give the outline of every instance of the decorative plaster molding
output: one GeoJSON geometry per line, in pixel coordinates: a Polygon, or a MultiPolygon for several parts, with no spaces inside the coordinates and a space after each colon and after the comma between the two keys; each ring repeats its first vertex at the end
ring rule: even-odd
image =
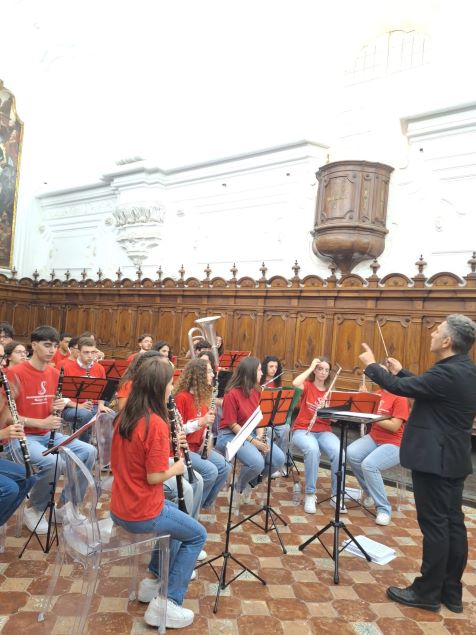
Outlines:
{"type": "Polygon", "coordinates": [[[151,249],[158,246],[161,240],[161,227],[164,222],[164,212],[160,206],[155,204],[130,203],[118,206],[113,213],[115,228],[116,226],[116,241],[126,252],[131,261],[137,266],[141,265],[147,258],[151,249]]]}

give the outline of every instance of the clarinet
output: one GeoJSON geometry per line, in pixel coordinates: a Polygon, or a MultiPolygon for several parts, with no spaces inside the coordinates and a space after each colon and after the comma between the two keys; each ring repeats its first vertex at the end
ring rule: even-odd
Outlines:
{"type": "MultiPolygon", "coordinates": [[[[175,404],[172,395],[168,399],[167,405],[168,415],[170,426],[171,436],[171,440],[174,458],[174,463],[179,461],[180,452],[177,435],[177,425],[175,404]]],[[[179,510],[185,513],[188,513],[185,503],[183,487],[182,475],[177,474],[176,477],[179,510]]]]}
{"type": "MultiPolygon", "coordinates": [[[[205,461],[208,457],[208,449],[210,440],[211,428],[212,424],[208,424],[206,430],[204,442],[201,454],[201,458],[205,461]]],[[[216,406],[215,404],[218,393],[218,388],[214,387],[211,400],[210,406],[210,410],[215,411],[216,406]]]]}
{"type": "MultiPolygon", "coordinates": [[[[3,384],[12,420],[14,424],[20,424],[20,422],[15,402],[12,396],[10,386],[7,378],[4,372],[0,369],[0,379],[3,384]]],[[[30,458],[26,437],[21,437],[19,442],[24,461],[27,479],[34,473],[33,467],[31,463],[30,458]]]]}
{"type": "MultiPolygon", "coordinates": [[[[182,448],[183,454],[188,475],[188,480],[190,484],[194,483],[196,479],[194,474],[189,452],[188,444],[186,447],[182,448]]],[[[173,408],[175,409],[175,419],[177,427],[179,432],[183,432],[183,421],[180,413],[176,406],[175,401],[173,395],[169,396],[172,401],[173,408]]]]}
{"type": "MultiPolygon", "coordinates": [[[[57,388],[55,396],[55,400],[62,398],[62,390],[64,374],[64,367],[61,367],[59,375],[57,388]]],[[[47,449],[51,449],[54,445],[54,442],[56,430],[52,429],[50,432],[50,435],[47,446],[47,449]]],[[[53,413],[54,416],[60,416],[60,411],[54,410],[53,413]]]]}

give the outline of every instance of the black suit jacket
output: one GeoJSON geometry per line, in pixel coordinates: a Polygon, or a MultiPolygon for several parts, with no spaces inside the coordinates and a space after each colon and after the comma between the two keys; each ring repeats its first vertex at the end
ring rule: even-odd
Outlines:
{"type": "Polygon", "coordinates": [[[417,376],[403,369],[397,376],[393,376],[375,363],[368,365],[364,372],[370,379],[390,392],[415,399],[411,413],[404,430],[400,453],[400,461],[403,466],[415,470],[452,478],[462,477],[472,472],[471,455],[471,435],[473,422],[476,412],[476,367],[467,355],[455,355],[439,361],[422,375],[417,376]]]}

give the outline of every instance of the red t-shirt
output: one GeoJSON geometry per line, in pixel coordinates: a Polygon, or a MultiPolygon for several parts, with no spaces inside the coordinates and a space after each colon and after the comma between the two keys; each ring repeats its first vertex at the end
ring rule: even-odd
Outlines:
{"type": "MultiPolygon", "coordinates": [[[[86,369],[80,366],[77,362],[77,360],[73,360],[69,359],[63,364],[64,370],[64,376],[70,376],[85,377],[87,373],[86,369]]],[[[106,378],[105,370],[103,366],[97,362],[94,362],[89,370],[89,376],[97,378],[106,378]]]]}
{"type": "Polygon", "coordinates": [[[59,348],[58,347],[52,359],[52,363],[53,363],[55,367],[59,369],[63,363],[65,363],[69,358],[70,354],[69,350],[65,353],[63,353],[61,349],[59,348]]]}
{"type": "MultiPolygon", "coordinates": [[[[307,429],[314,415],[314,407],[320,408],[324,406],[323,398],[327,390],[319,390],[312,381],[306,380],[303,387],[303,392],[301,396],[300,409],[293,426],[294,430],[307,429]]],[[[329,421],[317,417],[311,431],[316,432],[332,431],[329,421]]]]}
{"type": "MultiPolygon", "coordinates": [[[[204,415],[209,411],[206,405],[202,405],[197,410],[193,395],[187,391],[180,391],[175,397],[175,402],[184,424],[188,422],[204,415]]],[[[200,449],[207,428],[203,427],[194,432],[186,435],[190,451],[196,452],[200,449]]]]}
{"type": "Polygon", "coordinates": [[[126,381],[116,392],[116,397],[119,398],[128,398],[131,392],[132,386],[132,381],[126,381]]]}
{"type": "Polygon", "coordinates": [[[128,358],[126,360],[129,365],[136,356],[137,356],[138,352],[135,352],[128,356],[128,358]]]}
{"type": "Polygon", "coordinates": [[[220,429],[226,428],[235,423],[237,423],[241,426],[246,422],[256,409],[259,403],[261,393],[256,389],[251,390],[249,397],[246,396],[241,388],[234,388],[224,395],[222,419],[220,423],[220,429]]]}
{"type": "Polygon", "coordinates": [[[164,472],[168,469],[170,448],[169,429],[166,423],[157,415],[151,413],[147,436],[145,417],[141,418],[132,432],[131,440],[123,438],[118,431],[118,423],[114,426],[111,451],[111,465],[114,477],[112,487],[110,508],[111,512],[123,520],[132,521],[149,520],[159,515],[163,509],[164,501],[163,484],[148,484],[147,479],[147,474],[164,472]]]}
{"type": "MultiPolygon", "coordinates": [[[[18,413],[21,417],[37,419],[44,419],[52,414],[52,405],[57,389],[59,375],[59,371],[51,366],[47,366],[41,371],[34,368],[30,362],[25,362],[8,369],[8,378],[12,388],[13,394],[17,395],[15,399],[18,413]]],[[[44,429],[25,427],[25,433],[35,435],[43,435],[51,431],[48,429],[44,429]]]]}
{"type": "MultiPolygon", "coordinates": [[[[393,417],[401,419],[406,422],[409,415],[409,406],[406,398],[392,394],[384,390],[380,390],[381,399],[377,413],[380,414],[388,414],[388,419],[393,417]]],[[[396,432],[389,431],[374,423],[371,428],[370,436],[377,444],[392,444],[400,447],[404,429],[404,422],[396,432]]]]}

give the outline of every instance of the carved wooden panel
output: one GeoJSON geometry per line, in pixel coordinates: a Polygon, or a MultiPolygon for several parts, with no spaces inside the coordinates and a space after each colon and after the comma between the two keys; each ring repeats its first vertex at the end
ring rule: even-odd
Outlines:
{"type": "Polygon", "coordinates": [[[325,318],[323,314],[318,315],[308,312],[304,313],[300,312],[297,316],[296,329],[296,339],[294,365],[301,368],[307,367],[316,356],[329,354],[328,349],[326,352],[324,344],[325,318]]]}
{"type": "Polygon", "coordinates": [[[153,333],[157,329],[158,325],[158,311],[150,308],[139,307],[137,313],[136,338],[145,333],[153,333]]]}
{"type": "Polygon", "coordinates": [[[260,353],[254,347],[256,323],[256,312],[252,311],[236,311],[234,317],[234,327],[231,345],[227,344],[227,348],[234,348],[237,350],[249,350],[255,355],[260,353]]]}
{"type": "Polygon", "coordinates": [[[134,309],[124,308],[119,308],[117,312],[116,335],[116,346],[123,347],[129,350],[136,350],[136,343],[134,338],[135,328],[136,311],[134,309]]]}
{"type": "Polygon", "coordinates": [[[283,312],[265,312],[264,316],[263,327],[260,340],[260,348],[261,358],[267,355],[276,355],[279,359],[284,360],[286,355],[286,331],[287,313],[283,312]]]}
{"type": "Polygon", "coordinates": [[[177,348],[175,344],[175,323],[176,313],[175,309],[166,309],[162,308],[159,312],[158,322],[153,327],[151,330],[155,341],[162,339],[170,342],[175,353],[177,348]]]}
{"type": "Polygon", "coordinates": [[[354,375],[359,366],[359,362],[358,357],[362,349],[363,334],[365,322],[364,316],[353,314],[349,315],[337,314],[334,318],[334,323],[331,356],[331,361],[333,364],[338,363],[343,369],[343,373],[354,375]]]}
{"type": "Polygon", "coordinates": [[[100,346],[114,346],[116,342],[116,336],[115,338],[116,328],[117,313],[115,308],[102,308],[102,307],[95,310],[95,324],[94,333],[100,346]]]}
{"type": "Polygon", "coordinates": [[[16,333],[16,337],[29,339],[28,338],[32,329],[30,326],[31,320],[31,305],[20,303],[14,303],[11,308],[12,310],[10,320],[6,320],[13,324],[16,333]]]}

